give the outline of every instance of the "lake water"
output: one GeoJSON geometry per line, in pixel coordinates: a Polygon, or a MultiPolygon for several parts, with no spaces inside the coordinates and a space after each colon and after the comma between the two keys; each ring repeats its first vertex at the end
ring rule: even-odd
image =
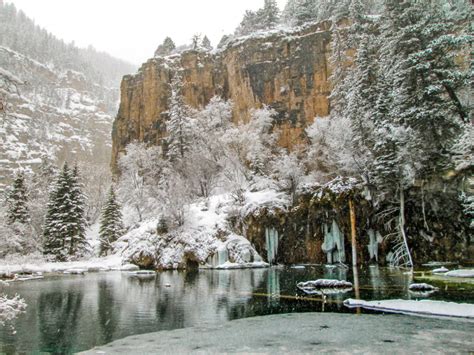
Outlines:
{"type": "MultiPolygon", "coordinates": [[[[328,296],[325,302],[318,296],[302,297],[297,295],[296,282],[325,278],[354,281],[353,271],[339,267],[332,269],[321,266],[307,266],[303,269],[281,268],[242,270],[204,270],[185,272],[172,271],[158,273],[154,276],[146,278],[118,272],[90,273],[84,276],[76,275],[50,276],[42,280],[13,283],[4,290],[11,295],[18,293],[25,299],[28,305],[26,314],[22,314],[14,321],[15,333],[8,327],[0,328],[0,353],[43,352],[67,353],[89,349],[130,335],[189,327],[204,324],[214,324],[240,318],[279,313],[300,312],[357,312],[343,306],[342,301],[347,298],[359,297],[363,299],[416,298],[407,291],[412,277],[394,269],[371,267],[357,270],[359,289],[340,295],[328,296]]],[[[429,299],[474,303],[474,290],[441,289],[429,299]]]]}

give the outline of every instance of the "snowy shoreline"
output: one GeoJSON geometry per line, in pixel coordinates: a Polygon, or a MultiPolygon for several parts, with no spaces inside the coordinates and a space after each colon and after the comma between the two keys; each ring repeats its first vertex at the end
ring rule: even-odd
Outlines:
{"type": "Polygon", "coordinates": [[[344,301],[344,305],[349,308],[355,308],[360,307],[366,309],[392,313],[397,313],[409,315],[425,316],[447,318],[460,318],[467,319],[470,321],[474,321],[474,304],[460,303],[442,301],[426,300],[417,301],[413,300],[404,300],[400,299],[392,300],[368,301],[353,299],[348,299],[344,301]]]}
{"type": "Polygon", "coordinates": [[[472,330],[469,324],[429,318],[410,318],[407,326],[407,318],[394,315],[363,315],[328,313],[292,313],[239,319],[215,325],[209,325],[129,336],[83,352],[80,354],[153,353],[250,353],[278,354],[299,353],[340,353],[346,351],[350,353],[393,353],[397,354],[412,353],[444,353],[447,349],[456,353],[463,353],[472,349],[472,330]]]}
{"type": "MultiPolygon", "coordinates": [[[[7,263],[0,265],[0,279],[5,278],[11,278],[17,274],[30,274],[35,275],[59,273],[70,274],[80,274],[90,272],[122,271],[129,272],[137,271],[141,268],[133,264],[123,264],[123,258],[117,255],[112,255],[104,258],[94,258],[89,260],[68,262],[41,262],[7,263]]],[[[207,265],[199,267],[200,270],[230,270],[256,268],[266,268],[270,265],[262,261],[242,264],[227,262],[221,265],[214,267],[207,265]]],[[[155,271],[167,271],[167,269],[161,270],[152,270],[155,271]]],[[[22,280],[17,278],[17,280],[22,280]]]]}

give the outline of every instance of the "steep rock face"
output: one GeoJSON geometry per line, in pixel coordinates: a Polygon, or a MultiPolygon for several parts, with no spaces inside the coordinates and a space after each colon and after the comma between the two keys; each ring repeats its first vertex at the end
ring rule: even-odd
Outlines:
{"type": "Polygon", "coordinates": [[[82,73],[71,70],[61,70],[37,61],[28,56],[12,50],[6,47],[0,46],[0,102],[4,107],[0,112],[0,191],[5,188],[15,170],[19,168],[33,170],[40,164],[43,156],[47,156],[59,164],[65,161],[87,161],[106,166],[109,161],[111,147],[110,134],[113,118],[111,113],[115,108],[118,97],[118,89],[103,87],[93,82],[82,73]]]}
{"type": "Polygon", "coordinates": [[[330,73],[328,61],[329,53],[330,35],[328,23],[320,23],[295,32],[274,32],[259,36],[244,38],[230,44],[224,49],[216,53],[188,51],[180,55],[151,59],[144,64],[136,75],[124,77],[121,86],[121,100],[119,112],[114,123],[112,157],[112,166],[115,167],[119,155],[129,142],[136,140],[158,145],[166,134],[166,115],[168,98],[170,94],[169,84],[176,69],[180,71],[183,77],[183,94],[185,102],[193,108],[204,107],[215,94],[234,101],[234,118],[236,122],[248,120],[251,109],[269,105],[279,113],[275,123],[280,133],[280,145],[290,148],[304,140],[303,130],[317,116],[326,116],[329,111],[330,84],[328,80],[330,73]]]}

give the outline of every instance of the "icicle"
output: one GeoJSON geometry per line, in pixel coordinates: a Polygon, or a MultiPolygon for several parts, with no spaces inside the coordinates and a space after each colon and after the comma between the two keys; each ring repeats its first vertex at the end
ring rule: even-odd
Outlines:
{"type": "Polygon", "coordinates": [[[276,231],[273,227],[271,228],[266,228],[265,231],[266,242],[267,256],[267,261],[270,265],[271,264],[275,261],[278,251],[278,231],[276,231]]]}
{"type": "Polygon", "coordinates": [[[368,232],[369,240],[368,249],[371,261],[374,258],[377,262],[378,260],[378,246],[379,242],[378,241],[378,236],[381,234],[377,232],[377,236],[373,229],[369,229],[368,232]]]}
{"type": "Polygon", "coordinates": [[[215,268],[220,266],[224,264],[229,260],[227,246],[225,246],[222,248],[217,250],[215,253],[208,257],[207,262],[212,268],[215,268]]]}
{"type": "Polygon", "coordinates": [[[218,265],[222,265],[228,261],[228,252],[227,247],[224,248],[218,251],[218,265]]]}
{"type": "Polygon", "coordinates": [[[324,241],[322,245],[322,250],[326,253],[327,257],[327,262],[330,264],[338,262],[345,262],[344,236],[340,230],[335,220],[333,220],[331,228],[329,229],[328,225],[324,224],[324,232],[325,236],[324,241]]]}

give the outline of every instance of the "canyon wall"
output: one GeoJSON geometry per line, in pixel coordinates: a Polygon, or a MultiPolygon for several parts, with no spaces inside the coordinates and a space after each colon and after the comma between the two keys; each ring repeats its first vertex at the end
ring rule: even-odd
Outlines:
{"type": "Polygon", "coordinates": [[[275,127],[280,133],[280,145],[290,148],[304,141],[304,128],[318,116],[325,116],[329,113],[330,75],[329,60],[331,35],[329,29],[329,23],[324,22],[298,31],[289,32],[277,31],[251,37],[245,37],[231,43],[225,48],[214,53],[199,51],[187,51],[181,54],[164,58],[153,58],[144,63],[137,74],[124,77],[121,86],[121,103],[113,128],[112,168],[116,168],[117,159],[129,142],[137,141],[158,145],[166,135],[166,114],[170,89],[170,82],[177,68],[183,76],[183,94],[185,102],[192,107],[197,108],[204,107],[215,94],[234,102],[234,113],[233,118],[236,122],[248,120],[251,109],[268,105],[278,112],[275,122],[275,127]]]}

